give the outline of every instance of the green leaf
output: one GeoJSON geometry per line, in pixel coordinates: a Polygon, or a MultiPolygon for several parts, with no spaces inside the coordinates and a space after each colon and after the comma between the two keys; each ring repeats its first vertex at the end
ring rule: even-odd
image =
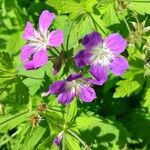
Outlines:
{"type": "Polygon", "coordinates": [[[16,32],[12,34],[9,38],[6,44],[6,48],[9,54],[12,55],[16,54],[16,53],[20,52],[22,46],[24,45],[25,41],[22,40],[22,32],[16,32]]]}
{"type": "Polygon", "coordinates": [[[41,126],[37,126],[39,127],[35,127],[37,128],[33,130],[35,131],[32,132],[32,135],[28,135],[28,137],[25,141],[24,139],[24,143],[21,148],[21,149],[26,150],[32,150],[42,138],[42,137],[46,131],[46,128],[41,126]]]}
{"type": "Polygon", "coordinates": [[[94,25],[93,28],[96,28],[94,27],[95,25],[97,27],[97,31],[100,33],[101,33],[102,36],[106,36],[109,32],[109,31],[106,27],[106,25],[104,21],[100,18],[100,15],[96,15],[93,13],[91,13],[92,20],[93,24],[94,25]]]}
{"type": "Polygon", "coordinates": [[[132,94],[136,94],[139,93],[140,89],[141,91],[143,87],[142,86],[144,83],[144,76],[145,72],[144,65],[145,63],[142,57],[144,57],[143,52],[139,47],[130,47],[126,50],[128,50],[129,58],[128,56],[129,69],[122,77],[123,80],[118,81],[117,83],[118,87],[117,87],[115,92],[113,96],[114,98],[118,98],[120,97],[122,98],[127,96],[128,97],[132,95],[132,94]]]}
{"type": "Polygon", "coordinates": [[[82,138],[87,144],[88,145],[92,145],[93,149],[99,148],[99,149],[103,147],[111,149],[112,147],[112,143],[114,146],[114,144],[121,148],[122,147],[125,145],[127,138],[129,135],[128,131],[119,124],[117,124],[119,123],[111,124],[110,119],[109,122],[105,120],[105,121],[101,118],[92,117],[86,116],[79,116],[76,120],[77,126],[79,130],[81,135],[80,138],[82,138]]]}
{"type": "Polygon", "coordinates": [[[27,103],[29,99],[29,89],[28,89],[26,85],[25,87],[25,83],[24,85],[21,79],[16,79],[15,91],[16,99],[17,101],[21,101],[25,103],[27,103]]]}
{"type": "Polygon", "coordinates": [[[69,134],[65,134],[66,138],[65,136],[66,140],[66,142],[65,143],[68,150],[74,150],[74,148],[77,150],[81,150],[79,141],[73,137],[73,136],[69,134]]]}
{"type": "Polygon", "coordinates": [[[138,13],[143,15],[148,14],[150,14],[150,8],[149,10],[150,6],[150,1],[148,0],[140,1],[142,0],[137,0],[135,1],[131,1],[130,6],[129,4],[129,8],[134,10],[138,13]]]}
{"type": "Polygon", "coordinates": [[[68,107],[68,114],[66,114],[67,116],[67,122],[73,121],[71,120],[74,119],[75,115],[76,117],[77,109],[77,99],[73,99],[75,100],[69,105],[67,105],[69,106],[65,108],[67,109],[68,107]]]}
{"type": "Polygon", "coordinates": [[[102,20],[105,22],[106,26],[110,26],[115,24],[119,24],[120,22],[116,13],[116,11],[114,5],[115,4],[110,4],[108,8],[107,9],[106,13],[104,15],[102,20]]]}
{"type": "Polygon", "coordinates": [[[50,6],[55,8],[59,13],[63,14],[70,13],[74,11],[78,11],[80,8],[80,3],[77,2],[73,0],[66,0],[64,1],[60,0],[50,1],[52,0],[47,0],[47,4],[50,5],[50,6]]]}
{"type": "Polygon", "coordinates": [[[131,94],[135,93],[136,95],[142,88],[142,86],[144,82],[144,72],[141,70],[130,70],[128,71],[121,77],[125,80],[119,80],[121,81],[117,82],[118,87],[117,87],[115,92],[113,96],[114,98],[118,98],[120,97],[122,98],[127,96],[128,98],[131,94]]]}
{"type": "Polygon", "coordinates": [[[29,88],[29,92],[32,96],[33,95],[40,89],[42,82],[42,80],[40,79],[36,79],[28,78],[24,80],[23,79],[23,83],[29,88]]]}
{"type": "Polygon", "coordinates": [[[50,6],[55,8],[60,14],[64,14],[69,13],[76,14],[77,12],[84,11],[91,12],[93,11],[93,7],[97,2],[97,0],[79,0],[81,1],[73,0],[66,0],[64,1],[60,0],[50,1],[52,0],[47,0],[47,4],[50,5],[50,6]]]}
{"type": "Polygon", "coordinates": [[[132,139],[137,141],[139,144],[144,143],[149,145],[150,143],[149,132],[150,134],[150,118],[148,113],[147,112],[147,111],[137,109],[135,110],[131,113],[129,113],[128,118],[128,120],[124,119],[123,122],[125,126],[126,126],[128,130],[132,135],[132,139]]]}
{"type": "Polygon", "coordinates": [[[27,133],[28,135],[28,131],[30,127],[28,124],[22,124],[18,126],[18,130],[19,132],[14,140],[15,140],[14,144],[15,142],[14,146],[16,150],[20,150],[20,149],[22,145],[22,141],[25,140],[26,136],[27,133]]]}
{"type": "Polygon", "coordinates": [[[32,114],[27,111],[25,111],[14,115],[13,115],[6,117],[6,116],[3,118],[1,118],[0,123],[0,131],[7,132],[5,131],[10,130],[24,122],[28,120],[28,117],[32,114]]]}
{"type": "Polygon", "coordinates": [[[144,92],[143,98],[144,102],[143,100],[143,106],[147,108],[150,114],[150,83],[149,76],[146,83],[145,91],[144,92]]]}
{"type": "Polygon", "coordinates": [[[5,52],[0,52],[0,71],[4,71],[1,69],[3,68],[7,71],[9,70],[7,69],[12,69],[13,67],[13,61],[12,57],[10,57],[9,53],[5,52]]]}

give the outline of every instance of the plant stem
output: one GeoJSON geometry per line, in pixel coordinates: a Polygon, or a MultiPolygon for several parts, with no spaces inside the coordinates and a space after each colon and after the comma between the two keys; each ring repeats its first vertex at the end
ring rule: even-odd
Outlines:
{"type": "Polygon", "coordinates": [[[57,49],[57,48],[53,47],[53,50],[54,48],[59,55],[62,53],[57,49]]]}
{"type": "Polygon", "coordinates": [[[126,19],[127,18],[123,18],[124,21],[129,32],[130,34],[131,31],[128,23],[126,19]]]}
{"type": "Polygon", "coordinates": [[[18,74],[19,76],[26,77],[39,80],[43,80],[43,78],[32,77],[30,76],[18,74]]]}
{"type": "Polygon", "coordinates": [[[0,126],[1,125],[15,118],[20,116],[29,112],[29,110],[25,110],[25,111],[14,116],[9,118],[9,119],[6,120],[2,122],[0,122],[0,126]]]}
{"type": "Polygon", "coordinates": [[[80,142],[84,147],[89,149],[90,150],[92,149],[87,145],[85,141],[84,141],[74,132],[69,129],[67,131],[80,142]]]}
{"type": "Polygon", "coordinates": [[[0,78],[13,78],[13,76],[0,76],[0,78]]]}
{"type": "Polygon", "coordinates": [[[15,74],[12,72],[10,72],[6,70],[2,69],[0,69],[0,72],[8,72],[6,73],[15,74]]]}
{"type": "MultiPolygon", "coordinates": [[[[89,12],[89,15],[95,27],[95,23],[99,29],[107,36],[107,34],[101,27],[95,20],[91,14],[89,12]]],[[[96,30],[96,29],[95,28],[95,30],[96,30]]]]}
{"type": "Polygon", "coordinates": [[[66,136],[64,132],[63,134],[63,141],[62,146],[62,150],[65,150],[65,146],[66,136]]]}
{"type": "Polygon", "coordinates": [[[50,112],[51,111],[62,112],[62,110],[52,109],[54,108],[49,108],[46,110],[50,112]]]}
{"type": "Polygon", "coordinates": [[[75,22],[75,19],[84,11],[81,11],[77,12],[74,18],[74,19],[71,24],[69,29],[69,33],[67,37],[66,48],[67,51],[69,47],[69,45],[70,33],[75,22]]]}

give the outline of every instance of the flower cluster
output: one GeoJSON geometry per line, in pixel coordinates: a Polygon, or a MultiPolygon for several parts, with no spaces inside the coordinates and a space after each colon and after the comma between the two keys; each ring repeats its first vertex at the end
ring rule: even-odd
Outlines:
{"type": "MultiPolygon", "coordinates": [[[[44,93],[43,96],[48,96],[46,95],[53,94],[58,95],[58,103],[69,104],[75,97],[79,97],[83,102],[89,102],[93,101],[96,97],[95,90],[90,86],[95,85],[102,85],[106,82],[109,70],[114,74],[119,76],[123,74],[129,68],[128,63],[126,59],[120,55],[126,48],[127,44],[126,40],[118,33],[114,33],[110,35],[103,41],[101,35],[97,32],[93,32],[83,37],[82,43],[85,48],[77,53],[74,59],[75,63],[78,68],[82,68],[85,66],[90,66],[89,72],[93,76],[88,79],[84,78],[83,74],[79,73],[72,73],[67,79],[59,81],[54,82],[49,88],[48,92],[44,93]]],[[[48,59],[48,53],[47,51],[49,47],[56,47],[60,46],[63,42],[63,30],[55,30],[50,32],[48,29],[55,17],[55,13],[51,13],[47,10],[42,12],[39,18],[39,26],[38,30],[35,30],[31,23],[27,22],[23,35],[23,39],[28,40],[28,42],[22,49],[21,54],[21,58],[25,68],[28,69],[35,69],[41,67],[47,63],[48,59]]]]}
{"type": "MultiPolygon", "coordinates": [[[[121,76],[127,70],[129,66],[127,60],[123,56],[119,55],[126,50],[127,44],[126,40],[119,34],[115,33],[111,34],[103,40],[101,36],[98,32],[92,32],[83,38],[82,42],[84,49],[78,52],[74,57],[75,65],[80,69],[86,66],[89,66],[89,71],[92,77],[88,78],[85,78],[83,73],[73,73],[64,80],[57,81],[51,84],[48,91],[42,94],[43,96],[47,96],[50,94],[58,95],[58,102],[66,105],[70,104],[75,97],[77,97],[81,100],[85,102],[91,102],[96,98],[96,94],[92,86],[95,85],[103,85],[106,81],[108,77],[108,72],[110,71],[117,76],[121,76]]],[[[36,31],[30,22],[27,22],[23,35],[23,39],[28,41],[26,45],[24,45],[21,51],[21,59],[26,70],[32,69],[36,69],[46,64],[48,60],[48,51],[51,47],[55,48],[59,46],[63,43],[63,30],[57,30],[49,31],[49,27],[54,19],[56,14],[51,13],[47,10],[42,12],[39,18],[39,26],[36,31]]],[[[63,55],[61,55],[55,60],[55,64],[53,70],[53,74],[56,74],[60,69],[63,55]]],[[[62,139],[63,132],[61,132],[54,141],[54,144],[59,145],[62,139]]]]}

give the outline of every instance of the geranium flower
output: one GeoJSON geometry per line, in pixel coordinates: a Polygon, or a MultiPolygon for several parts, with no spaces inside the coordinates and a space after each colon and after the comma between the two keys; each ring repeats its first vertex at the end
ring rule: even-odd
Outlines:
{"type": "Polygon", "coordinates": [[[126,49],[127,43],[125,39],[119,34],[118,33],[114,33],[110,35],[103,41],[101,35],[97,32],[93,32],[90,34],[86,35],[83,39],[82,43],[85,47],[85,49],[78,52],[75,57],[75,62],[78,67],[81,68],[87,65],[91,66],[90,67],[90,71],[91,75],[95,78],[91,79],[91,82],[96,85],[102,85],[107,79],[107,73],[109,69],[113,74],[114,74],[118,76],[122,75],[127,70],[129,66],[127,61],[124,57],[120,56],[120,52],[121,53],[126,49]]]}
{"type": "Polygon", "coordinates": [[[58,101],[59,103],[68,104],[73,100],[75,96],[80,98],[81,100],[85,102],[89,102],[93,101],[96,97],[96,94],[93,88],[91,88],[89,83],[88,83],[87,79],[83,78],[82,74],[74,73],[69,76],[68,76],[66,80],[57,81],[52,84],[49,88],[48,92],[41,94],[44,96],[46,96],[50,94],[54,94],[58,95],[58,101]]]}
{"type": "Polygon", "coordinates": [[[57,146],[59,146],[61,143],[63,136],[63,132],[64,131],[60,132],[54,140],[53,143],[57,146]]]}
{"type": "Polygon", "coordinates": [[[47,49],[49,47],[56,47],[60,46],[63,42],[63,31],[61,30],[55,30],[50,32],[48,29],[55,17],[55,15],[54,13],[50,13],[48,10],[44,10],[41,14],[39,18],[39,26],[38,30],[35,30],[35,29],[30,22],[27,22],[23,35],[23,39],[28,41],[28,43],[22,47],[21,54],[21,58],[25,68],[28,69],[33,69],[38,68],[46,64],[48,60],[48,56],[47,49]]]}

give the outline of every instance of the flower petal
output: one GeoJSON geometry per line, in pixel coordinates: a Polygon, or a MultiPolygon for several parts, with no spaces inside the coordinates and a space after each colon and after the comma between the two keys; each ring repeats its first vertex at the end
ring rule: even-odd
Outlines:
{"type": "Polygon", "coordinates": [[[38,35],[38,33],[35,29],[30,22],[27,22],[26,26],[24,30],[23,37],[24,40],[34,40],[38,35]]]}
{"type": "Polygon", "coordinates": [[[91,55],[91,51],[87,50],[82,50],[78,52],[74,58],[75,62],[77,66],[77,67],[81,68],[84,67],[84,66],[89,64],[90,62],[91,55]]]}
{"type": "Polygon", "coordinates": [[[89,79],[88,82],[89,84],[94,85],[102,85],[104,83],[100,80],[94,79],[89,79]]]}
{"type": "Polygon", "coordinates": [[[46,50],[39,50],[41,51],[37,51],[33,56],[34,67],[37,68],[42,66],[46,64],[48,60],[48,55],[46,50]]]}
{"type": "Polygon", "coordinates": [[[82,43],[85,47],[91,49],[91,48],[96,46],[102,42],[102,38],[100,34],[97,32],[93,32],[89,34],[84,37],[82,43]]]}
{"type": "Polygon", "coordinates": [[[27,44],[23,46],[21,50],[21,59],[23,63],[28,61],[30,57],[34,52],[34,47],[29,44],[27,44]]]}
{"type": "Polygon", "coordinates": [[[46,33],[48,29],[55,17],[55,14],[54,13],[50,13],[48,10],[44,10],[41,14],[39,18],[39,27],[40,31],[46,33]]]}
{"type": "Polygon", "coordinates": [[[119,34],[114,33],[114,34],[109,35],[105,40],[104,42],[105,46],[111,50],[116,54],[120,54],[121,53],[125,50],[127,45],[127,41],[119,34]]]}
{"type": "Polygon", "coordinates": [[[57,146],[59,146],[62,140],[63,136],[63,132],[60,132],[56,138],[54,139],[53,143],[57,146]]]}
{"type": "Polygon", "coordinates": [[[79,98],[85,102],[91,102],[96,98],[96,94],[93,88],[89,87],[85,87],[85,89],[83,86],[81,89],[80,87],[79,94],[79,98]]]}
{"type": "Polygon", "coordinates": [[[127,60],[123,57],[116,57],[110,65],[110,70],[111,70],[113,74],[120,76],[120,75],[124,74],[124,73],[129,67],[127,60]]]}
{"type": "Polygon", "coordinates": [[[82,74],[80,73],[72,73],[72,74],[68,76],[66,80],[69,82],[73,80],[75,80],[82,77],[82,74]]]}
{"type": "Polygon", "coordinates": [[[92,65],[90,69],[90,73],[92,74],[95,79],[96,77],[96,79],[98,83],[98,85],[102,85],[107,79],[107,72],[106,68],[102,67],[98,64],[96,65],[92,65]]]}
{"type": "Polygon", "coordinates": [[[59,94],[65,91],[65,81],[56,81],[58,82],[54,82],[49,88],[49,93],[54,94],[59,94]]]}
{"type": "Polygon", "coordinates": [[[30,70],[34,69],[34,64],[33,60],[26,62],[24,66],[26,69],[26,70],[30,70]]]}
{"type": "Polygon", "coordinates": [[[67,91],[65,92],[64,92],[60,94],[59,93],[58,100],[59,103],[67,104],[71,103],[71,102],[75,96],[75,93],[72,91],[67,91]]]}
{"type": "Polygon", "coordinates": [[[63,42],[64,38],[63,40],[63,31],[61,30],[56,30],[52,31],[49,35],[49,45],[55,47],[56,47],[60,46],[63,42]]]}

